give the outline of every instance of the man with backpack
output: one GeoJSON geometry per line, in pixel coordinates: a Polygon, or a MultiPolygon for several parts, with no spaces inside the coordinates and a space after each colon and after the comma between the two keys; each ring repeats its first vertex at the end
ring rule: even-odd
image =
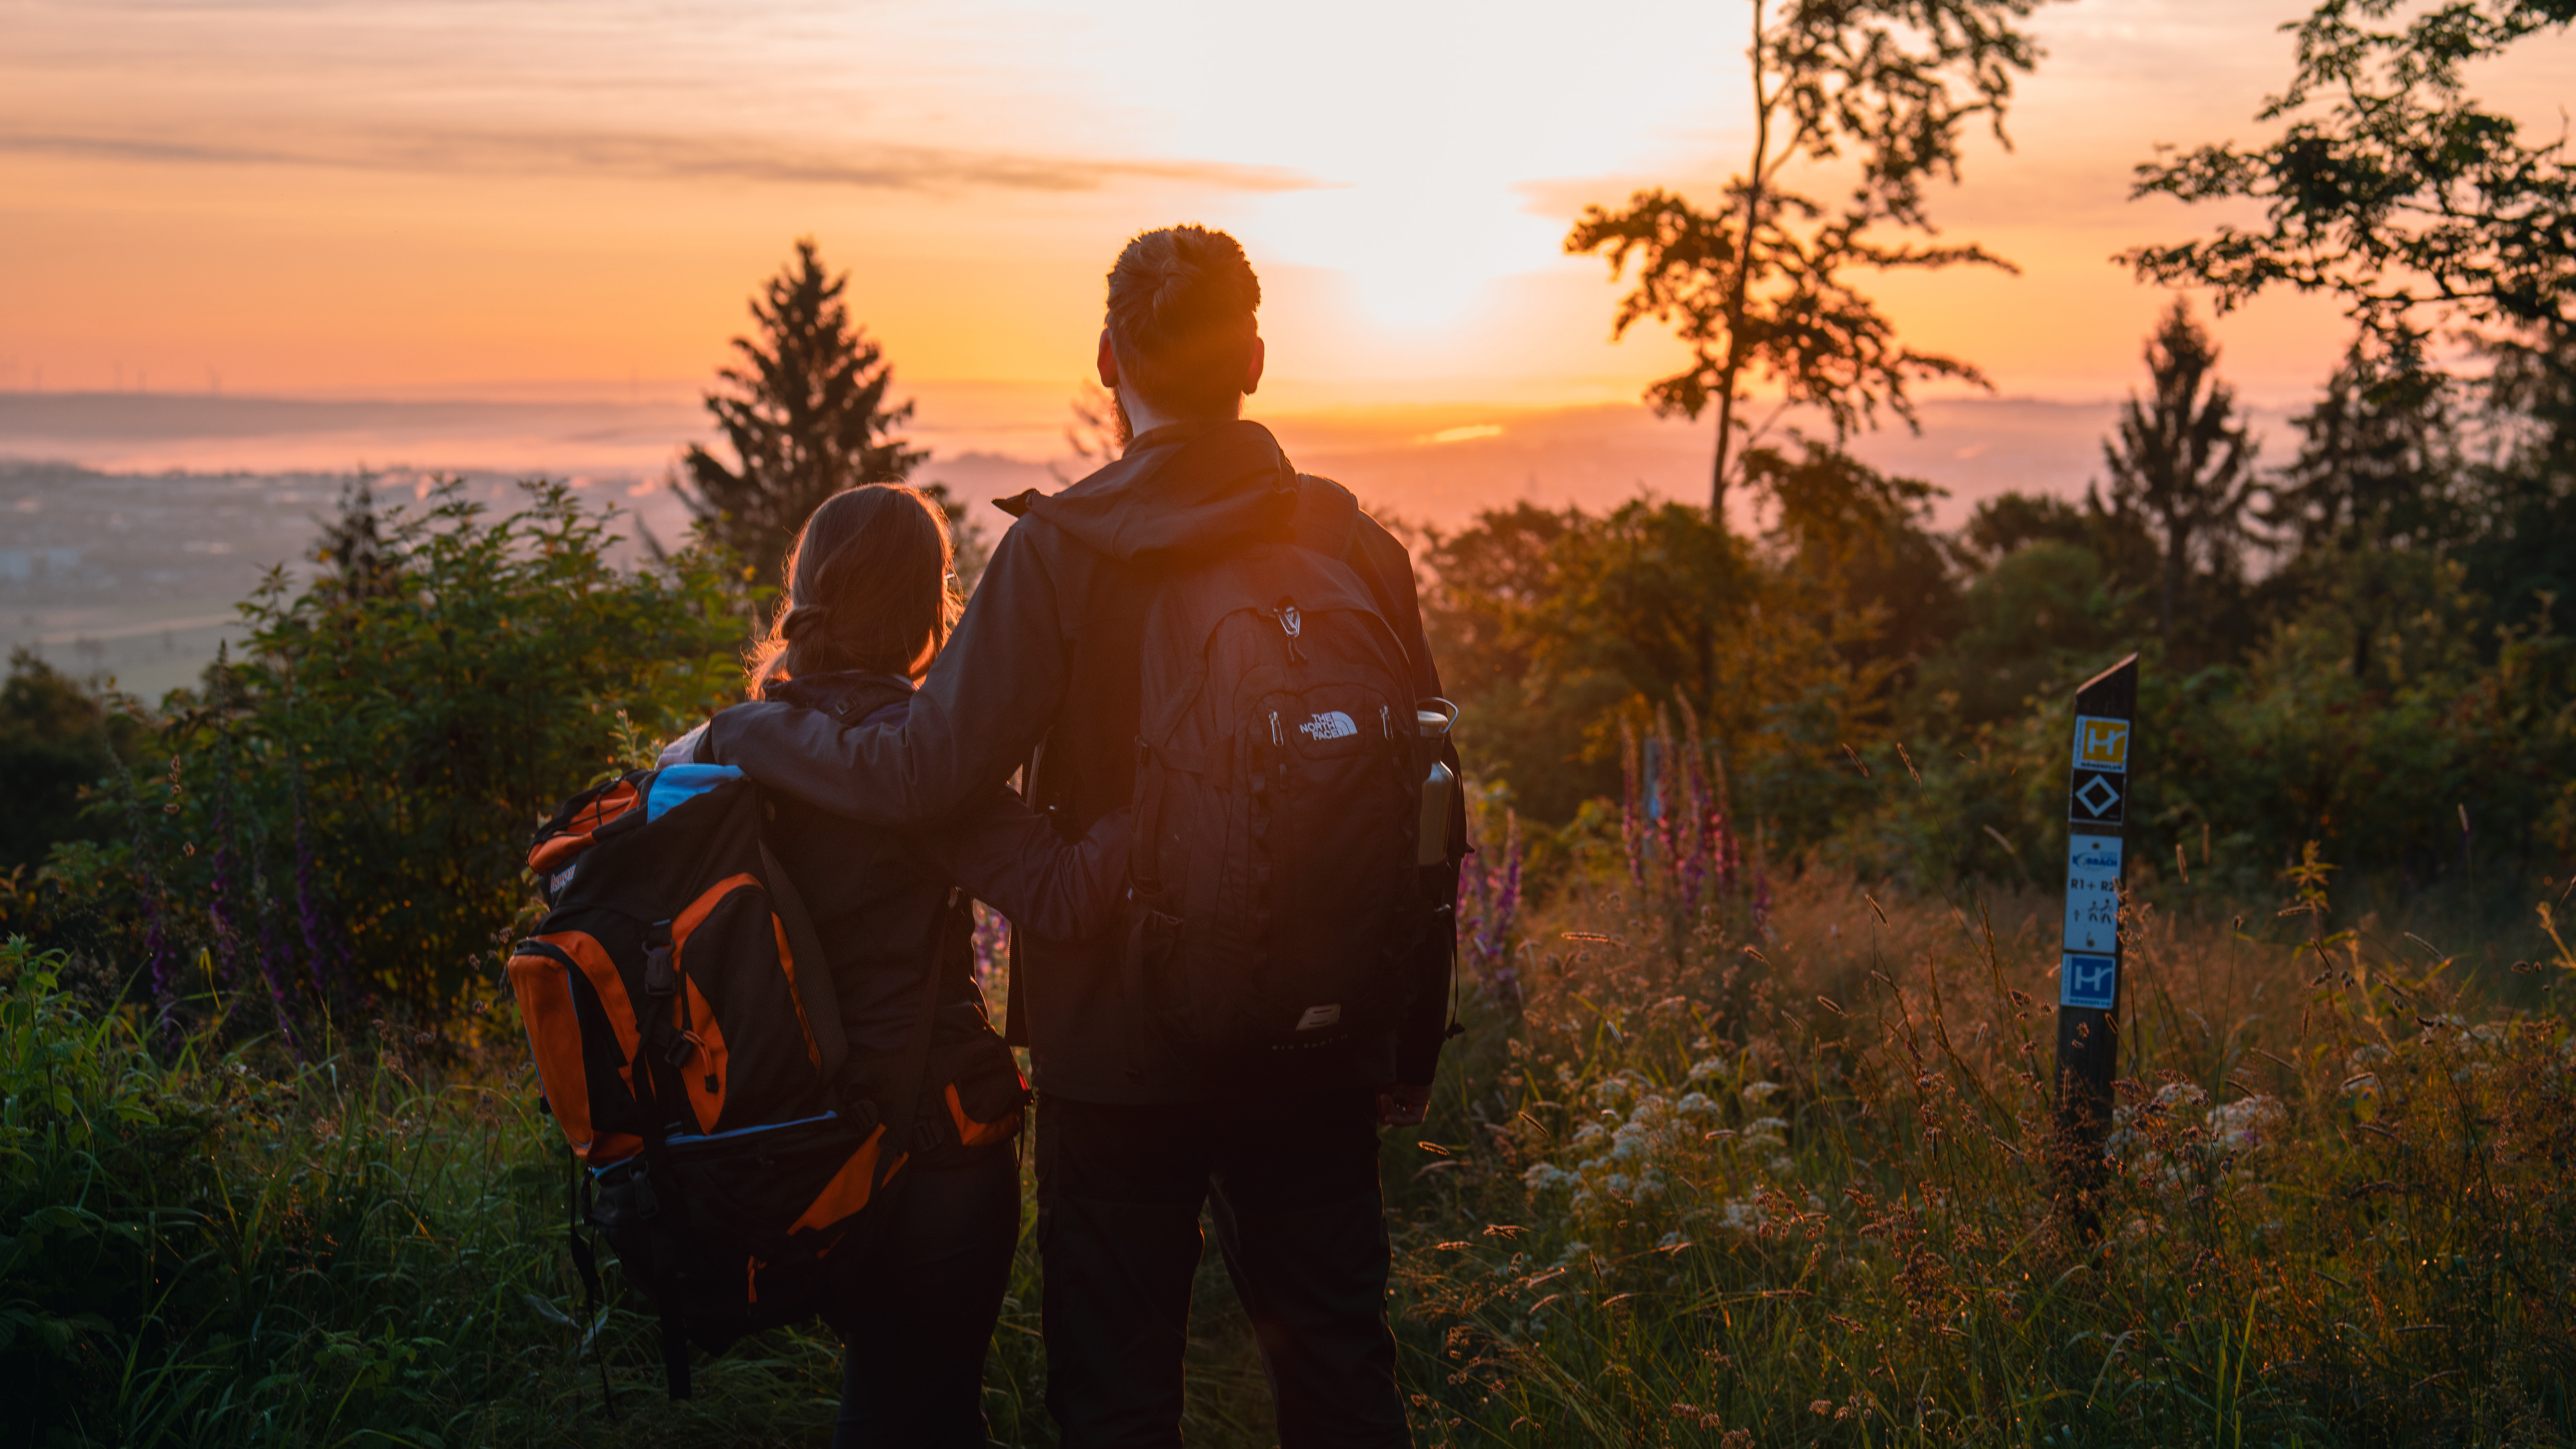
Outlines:
{"type": "Polygon", "coordinates": [[[1071,942],[1015,932],[1009,1038],[1030,1048],[1034,1079],[1050,1408],[1070,1449],[1178,1443],[1186,1327],[1203,1205],[1261,1346],[1284,1447],[1409,1444],[1384,1306],[1390,1254],[1377,1171],[1377,1126],[1421,1121],[1447,1019],[1462,802],[1422,783],[1435,760],[1455,769],[1430,656],[1406,550],[1333,482],[1298,474],[1266,429],[1239,416],[1263,371],[1258,279],[1232,237],[1190,225],[1137,236],[1112,268],[1097,367],[1135,434],[1120,458],[1056,496],[1023,495],[966,614],[901,724],[874,726],[772,703],[736,707],[713,722],[710,747],[772,788],[861,820],[915,825],[1022,769],[1030,800],[1072,833],[1122,807],[1138,811],[1125,924],[1112,938],[1071,942]]]}

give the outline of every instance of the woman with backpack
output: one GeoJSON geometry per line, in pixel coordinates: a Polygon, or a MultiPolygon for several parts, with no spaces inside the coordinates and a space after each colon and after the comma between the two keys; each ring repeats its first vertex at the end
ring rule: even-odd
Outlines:
{"type": "MultiPolygon", "coordinates": [[[[931,972],[940,976],[928,1072],[913,1094],[924,1105],[912,1154],[851,1242],[857,1251],[830,1259],[826,1318],[844,1338],[847,1358],[834,1449],[879,1445],[980,1446],[987,1442],[981,1373],[1017,1243],[1021,1194],[1017,1146],[1027,1089],[1009,1049],[994,1031],[972,971],[970,901],[982,900],[1029,933],[1074,940],[1105,931],[1127,863],[1127,817],[1108,817],[1085,838],[1068,840],[999,784],[929,830],[893,831],[828,814],[778,792],[766,837],[810,913],[830,968],[850,1051],[840,1095],[847,1101],[902,1100],[886,1078],[907,1064],[931,972]]],[[[750,696],[813,708],[843,725],[900,720],[958,614],[947,517],[925,494],[901,485],[865,485],[829,497],[808,520],[787,557],[779,612],[749,654],[750,696]]],[[[666,749],[662,762],[744,763],[709,757],[699,730],[666,749]]]]}

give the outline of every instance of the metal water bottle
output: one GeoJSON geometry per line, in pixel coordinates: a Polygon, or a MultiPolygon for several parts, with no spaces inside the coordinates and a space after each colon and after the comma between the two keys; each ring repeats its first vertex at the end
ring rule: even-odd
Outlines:
{"type": "Polygon", "coordinates": [[[1423,789],[1417,856],[1419,866],[1443,865],[1450,857],[1452,842],[1449,835],[1451,798],[1457,786],[1456,775],[1438,756],[1439,743],[1445,740],[1459,716],[1459,706],[1442,698],[1430,697],[1417,702],[1417,724],[1423,738],[1431,743],[1433,758],[1423,789]]]}

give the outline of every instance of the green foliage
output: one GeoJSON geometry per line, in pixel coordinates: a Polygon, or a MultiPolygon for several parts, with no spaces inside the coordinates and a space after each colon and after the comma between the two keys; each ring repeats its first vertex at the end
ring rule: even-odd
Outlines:
{"type": "Polygon", "coordinates": [[[2293,420],[2302,438],[2299,454],[2267,484],[2261,522],[2287,535],[2302,554],[2331,549],[2438,546],[2458,539],[2464,522],[2461,451],[2451,401],[2455,387],[2431,374],[2392,374],[2382,359],[2356,340],[2327,381],[2321,397],[2293,420]]]}
{"type": "MultiPolygon", "coordinates": [[[[2328,593],[2260,639],[2241,666],[2142,671],[2138,760],[2129,815],[2133,857],[2152,869],[2184,850],[2206,896],[2241,899],[2313,839],[2342,867],[2383,877],[2402,894],[2440,881],[2507,895],[2576,855],[2576,643],[2541,615],[2503,631],[2491,658],[2477,648],[2472,626],[2483,612],[2458,563],[2399,554],[2366,561],[2393,627],[2362,637],[2349,598],[2328,593]]],[[[2065,819],[2066,688],[2115,656],[2069,650],[2054,682],[2010,720],[1968,731],[1969,748],[1924,755],[1923,789],[1891,788],[1870,820],[1841,844],[1870,869],[1903,869],[1928,887],[1963,877],[2046,886],[2065,819]]],[[[1988,579],[2046,565],[2036,547],[1988,579]]],[[[1956,679],[1946,659],[1927,667],[1927,679],[1956,679]]]]}
{"type": "Polygon", "coordinates": [[[1977,575],[1964,596],[1966,625],[1925,659],[1918,674],[1916,720],[1945,735],[1965,736],[1980,726],[2019,716],[2045,695],[2049,708],[2062,710],[2058,686],[2085,676],[2122,652],[2127,599],[2118,591],[2098,554],[2080,545],[2052,540],[2028,544],[2003,555],[1992,567],[1977,575]]]}
{"type": "Polygon", "coordinates": [[[2484,423],[2499,444],[2498,456],[2467,470],[2463,513],[2476,524],[2453,546],[2499,611],[2512,616],[2552,600],[2576,600],[2576,329],[2561,328],[2530,342],[2498,342],[2489,346],[2494,364],[2484,383],[2484,423]]]}
{"type": "Polygon", "coordinates": [[[147,971],[146,997],[167,1004],[176,963],[204,952],[221,988],[264,994],[276,1025],[305,1050],[321,1011],[348,1012],[372,997],[434,1025],[497,978],[498,953],[526,899],[519,865],[531,830],[564,797],[725,701],[736,687],[734,606],[715,561],[695,552],[631,575],[605,563],[606,524],[561,484],[530,483],[526,510],[495,520],[449,484],[425,508],[378,519],[363,499],[340,521],[339,535],[373,540],[297,591],[279,570],[243,608],[253,632],[242,654],[218,660],[199,699],[177,698],[157,740],[169,766],[113,776],[101,807],[119,827],[114,848],[68,854],[54,868],[69,898],[95,912],[93,946],[147,971]]]}
{"type": "Polygon", "coordinates": [[[2299,64],[2288,90],[2268,99],[2257,120],[2286,123],[2277,138],[2254,148],[2210,144],[2139,167],[2135,195],[2167,194],[2189,202],[2260,201],[2265,224],[2248,229],[2225,224],[2204,240],[2135,248],[2123,256],[2144,279],[2215,287],[2223,310],[2277,286],[2334,293],[2399,372],[2421,364],[2423,341],[2445,320],[2522,334],[2565,330],[2576,285],[2576,167],[2569,164],[2564,136],[2544,148],[2524,144],[2517,123],[2466,95],[2463,71],[2533,38],[2562,34],[2576,12],[2566,0],[2444,0],[2421,7],[2401,26],[2388,25],[2398,0],[2326,0],[2295,29],[2299,64]]]}
{"type": "Polygon", "coordinates": [[[564,1245],[567,1182],[560,1132],[534,1109],[533,1090],[425,1084],[408,1035],[377,1039],[363,1068],[335,1040],[300,1067],[262,1049],[221,1051],[215,1022],[165,1052],[130,1006],[103,1009],[69,989],[65,958],[12,941],[0,947],[0,1390],[0,1446],[246,1446],[547,1444],[658,1445],[822,1436],[837,1383],[837,1349],[813,1335],[770,1334],[703,1371],[700,1404],[659,1406],[657,1321],[623,1294],[590,1326],[564,1245]],[[593,1354],[612,1364],[624,1422],[604,1417],[593,1354]]]}
{"type": "Polygon", "coordinates": [[[1424,601],[1435,652],[1465,707],[1458,734],[1472,774],[1509,782],[1514,803],[1533,820],[1559,826],[1616,788],[1614,709],[1631,718],[1677,698],[1694,710],[1742,809],[1794,848],[1826,837],[1868,799],[1850,749],[1889,738],[1892,702],[1917,652],[1946,626],[1958,602],[1939,544],[1924,530],[1928,484],[1886,477],[1827,447],[1807,442],[1796,457],[1768,447],[1747,453],[1747,474],[1776,506],[1775,522],[1758,544],[1729,535],[1695,507],[1634,501],[1602,514],[1526,506],[1484,514],[1466,531],[1434,538],[1422,558],[1432,576],[1424,601]]]}
{"type": "Polygon", "coordinates": [[[864,329],[853,325],[841,300],[849,277],[829,277],[810,238],[797,241],[797,255],[750,305],[762,336],[732,339],[743,365],[719,373],[732,390],[707,394],[705,404],[723,431],[735,461],[731,466],[694,443],[683,456],[686,483],[681,491],[703,529],[744,560],[756,602],[765,602],[778,589],[785,552],[814,509],[833,494],[863,483],[901,482],[928,453],[908,448],[892,431],[910,419],[913,405],[886,406],[893,371],[864,329]]]}
{"type": "Polygon", "coordinates": [[[1947,548],[1930,530],[1931,502],[1944,491],[1920,480],[1883,475],[1839,451],[1799,437],[1798,458],[1766,446],[1749,449],[1744,459],[1748,483],[1777,507],[1768,539],[1781,553],[1785,573],[1798,580],[1812,611],[1839,613],[1868,626],[1850,631],[1841,643],[1844,655],[1856,667],[1901,673],[1960,627],[1960,601],[1947,548]]]}
{"type": "Polygon", "coordinates": [[[36,867],[54,842],[96,836],[97,827],[80,819],[82,791],[106,775],[112,764],[111,730],[118,722],[93,695],[25,648],[12,650],[6,682],[0,682],[0,797],[9,803],[0,817],[0,874],[36,867]]]}
{"type": "Polygon", "coordinates": [[[1750,69],[1753,145],[1744,170],[1728,180],[1721,206],[1704,212],[1679,195],[1656,187],[1636,193],[1623,210],[1588,207],[1564,241],[1568,253],[1605,253],[1616,281],[1635,263],[1638,279],[1614,317],[1614,338],[1647,317],[1669,325],[1692,352],[1690,366],[1647,389],[1656,411],[1697,419],[1713,400],[1719,417],[1710,511],[1722,524],[1740,407],[1757,377],[1779,385],[1784,402],[1821,408],[1840,438],[1886,409],[1913,424],[1908,384],[1931,377],[1985,382],[1972,364],[1901,345],[1889,320],[1843,276],[1852,269],[1942,268],[1965,263],[2015,270],[1980,247],[1879,240],[1881,228],[1929,236],[1922,187],[1935,177],[1956,181],[1967,124],[1982,116],[2000,141],[2014,73],[2032,70],[2039,51],[2016,27],[2039,0],[1780,0],[1751,6],[1750,69]],[[1839,209],[1788,185],[1789,170],[1857,159],[1859,175],[1839,209]]]}

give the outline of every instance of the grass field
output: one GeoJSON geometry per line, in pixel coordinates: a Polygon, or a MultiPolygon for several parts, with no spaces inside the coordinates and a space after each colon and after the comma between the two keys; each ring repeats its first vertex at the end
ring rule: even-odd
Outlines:
{"type": "MultiPolygon", "coordinates": [[[[1894,899],[1865,884],[1815,874],[1782,890],[1757,924],[1741,899],[1681,911],[1653,889],[1578,885],[1523,921],[1504,952],[1480,964],[1430,1127],[1387,1141],[1405,1383],[1422,1444],[2509,1445],[2576,1440],[2576,1049],[2568,1007],[2576,960],[2544,929],[2497,930],[2496,962],[2367,920],[2330,930],[2326,915],[2136,919],[2112,1166],[2093,1197],[2070,1202],[2047,1172],[2051,901],[1894,899]]],[[[776,1332],[703,1366],[696,1401],[663,1401],[649,1320],[628,1299],[588,1326],[563,1244],[567,1166],[551,1124],[536,1115],[506,1003],[462,1055],[370,1025],[355,1049],[294,1068],[256,1043],[149,1050],[109,986],[14,944],[0,955],[0,1222],[0,1393],[9,1444],[819,1444],[837,1391],[836,1347],[817,1334],[776,1332]],[[596,1355],[617,1382],[618,1419],[603,1414],[596,1355]]],[[[1214,1266],[1203,1271],[1191,1360],[1190,1442],[1273,1443],[1250,1336],[1214,1266]]],[[[1027,1240],[987,1377],[997,1439],[1046,1445],[1033,1257],[1027,1240]]]]}

